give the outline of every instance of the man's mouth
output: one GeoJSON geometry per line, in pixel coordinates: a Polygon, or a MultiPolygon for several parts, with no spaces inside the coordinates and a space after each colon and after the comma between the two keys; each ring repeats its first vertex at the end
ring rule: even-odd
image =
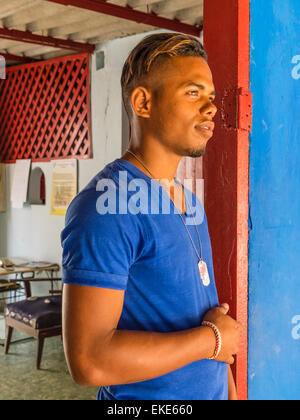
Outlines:
{"type": "Polygon", "coordinates": [[[198,124],[194,127],[198,130],[202,132],[206,133],[210,135],[213,135],[213,133],[215,125],[213,122],[209,121],[201,124],[198,124]]]}

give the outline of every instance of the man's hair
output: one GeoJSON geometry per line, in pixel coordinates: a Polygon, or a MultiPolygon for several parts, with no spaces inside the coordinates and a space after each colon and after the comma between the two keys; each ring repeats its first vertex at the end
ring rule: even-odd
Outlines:
{"type": "Polygon", "coordinates": [[[174,57],[200,57],[207,61],[207,54],[202,44],[197,38],[188,35],[172,33],[161,33],[148,36],[141,41],[131,52],[124,65],[121,78],[122,93],[124,104],[130,120],[132,116],[132,111],[130,101],[133,90],[142,83],[149,74],[154,64],[159,59],[174,57]]]}

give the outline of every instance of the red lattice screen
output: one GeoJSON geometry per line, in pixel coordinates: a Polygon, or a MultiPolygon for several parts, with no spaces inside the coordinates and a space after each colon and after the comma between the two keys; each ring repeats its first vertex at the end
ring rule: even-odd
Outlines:
{"type": "Polygon", "coordinates": [[[91,158],[90,107],[89,54],[82,54],[52,60],[8,68],[6,80],[0,80],[0,162],[14,163],[16,159],[30,159],[34,161],[46,161],[70,157],[81,159],[91,158]]]}

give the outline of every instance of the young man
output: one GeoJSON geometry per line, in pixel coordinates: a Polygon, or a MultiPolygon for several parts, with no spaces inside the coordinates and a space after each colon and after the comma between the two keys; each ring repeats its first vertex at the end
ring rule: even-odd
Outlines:
{"type": "Polygon", "coordinates": [[[63,313],[64,347],[69,368],[75,381],[82,385],[99,386],[98,399],[136,400],[217,400],[236,399],[236,391],[230,367],[238,350],[241,325],[228,315],[229,308],[227,304],[219,306],[214,279],[212,255],[206,217],[202,206],[195,195],[173,180],[182,156],[200,157],[205,153],[206,144],[213,134],[213,119],[217,111],[214,104],[215,90],[205,51],[199,41],[189,36],[165,33],[148,36],[132,51],[125,64],[121,80],[124,101],[131,124],[131,138],[128,150],[123,157],[106,166],[71,203],[66,218],[66,227],[62,233],[64,294],[63,313]],[[153,195],[161,181],[158,199],[153,195]],[[171,212],[161,210],[167,203],[171,212]]]}

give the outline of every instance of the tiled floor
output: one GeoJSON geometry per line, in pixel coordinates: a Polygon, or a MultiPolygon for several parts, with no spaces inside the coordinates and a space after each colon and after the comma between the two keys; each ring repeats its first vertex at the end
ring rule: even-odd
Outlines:
{"type": "MultiPolygon", "coordinates": [[[[97,389],[90,387],[82,387],[75,384],[68,373],[63,351],[61,339],[57,337],[45,339],[45,342],[41,367],[39,371],[35,369],[36,347],[36,340],[11,345],[8,355],[4,355],[4,349],[0,345],[0,400],[96,400],[97,389]]],[[[13,341],[27,336],[14,331],[13,341]]],[[[4,343],[1,339],[0,343],[4,343]]]]}

